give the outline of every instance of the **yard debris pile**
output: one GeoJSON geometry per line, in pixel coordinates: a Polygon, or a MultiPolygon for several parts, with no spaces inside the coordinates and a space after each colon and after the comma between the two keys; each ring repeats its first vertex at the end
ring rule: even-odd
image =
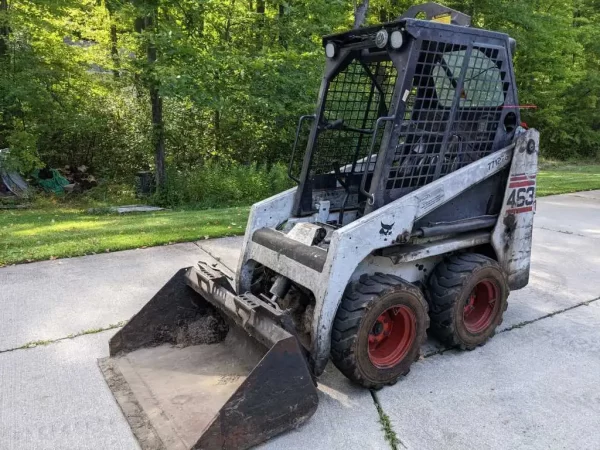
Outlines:
{"type": "MultiPolygon", "coordinates": [[[[67,165],[62,169],[58,169],[47,166],[41,169],[37,169],[32,172],[30,181],[47,193],[53,193],[58,195],[62,195],[66,193],[79,193],[98,186],[98,182],[94,176],[89,172],[89,167],[82,165],[75,167],[67,165]]],[[[29,185],[19,173],[9,168],[6,163],[10,152],[10,149],[0,149],[0,198],[28,198],[30,193],[30,189],[29,185]]]]}
{"type": "Polygon", "coordinates": [[[45,192],[60,195],[67,193],[80,193],[90,189],[98,185],[96,178],[88,172],[89,168],[84,165],[73,167],[67,165],[62,169],[58,169],[47,167],[36,170],[31,174],[35,181],[45,192]]]}
{"type": "Polygon", "coordinates": [[[0,149],[0,198],[9,198],[13,197],[22,198],[27,198],[29,194],[29,186],[17,172],[8,169],[4,167],[4,162],[9,152],[9,149],[0,149]]]}
{"type": "Polygon", "coordinates": [[[75,186],[74,192],[81,191],[85,191],[97,186],[98,186],[98,182],[94,176],[89,172],[89,167],[83,165],[76,167],[74,167],[67,165],[61,171],[70,184],[74,184],[75,186]]]}
{"type": "Polygon", "coordinates": [[[10,197],[27,198],[29,194],[29,186],[18,173],[7,171],[0,166],[0,197],[10,197]]]}
{"type": "Polygon", "coordinates": [[[66,188],[69,186],[69,182],[57,169],[47,168],[37,169],[32,173],[32,177],[36,184],[46,192],[61,195],[73,188],[66,188]]]}

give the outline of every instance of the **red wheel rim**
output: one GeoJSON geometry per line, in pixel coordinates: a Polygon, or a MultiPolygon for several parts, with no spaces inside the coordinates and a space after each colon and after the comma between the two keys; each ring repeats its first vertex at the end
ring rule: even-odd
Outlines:
{"type": "Polygon", "coordinates": [[[471,293],[464,308],[463,318],[466,329],[471,333],[479,333],[485,330],[492,324],[498,298],[498,287],[490,280],[483,280],[477,284],[471,293]]]}
{"type": "Polygon", "coordinates": [[[393,367],[401,361],[406,355],[412,346],[416,335],[416,317],[412,310],[406,306],[401,305],[391,307],[386,310],[376,319],[371,328],[368,345],[369,358],[375,367],[384,369],[393,367]]]}

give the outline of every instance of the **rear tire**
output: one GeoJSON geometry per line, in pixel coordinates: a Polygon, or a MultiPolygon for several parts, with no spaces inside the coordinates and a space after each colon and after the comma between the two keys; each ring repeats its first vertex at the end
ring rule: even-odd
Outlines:
{"type": "Polygon", "coordinates": [[[399,377],[407,374],[412,363],[419,357],[421,346],[426,338],[426,331],[429,325],[428,308],[427,303],[420,289],[396,276],[379,273],[373,276],[363,275],[358,282],[350,284],[347,288],[335,318],[333,327],[331,357],[337,368],[350,380],[366,388],[375,389],[396,383],[399,377]]]}
{"type": "Polygon", "coordinates": [[[483,344],[494,335],[497,327],[503,322],[503,312],[507,310],[509,289],[505,274],[497,262],[480,254],[466,253],[448,257],[437,265],[428,282],[428,296],[430,304],[431,332],[445,344],[467,350],[471,350],[483,344]]]}

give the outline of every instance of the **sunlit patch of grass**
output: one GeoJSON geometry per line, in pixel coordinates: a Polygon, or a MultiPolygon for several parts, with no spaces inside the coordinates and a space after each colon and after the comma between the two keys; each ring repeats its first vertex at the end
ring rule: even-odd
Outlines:
{"type": "Polygon", "coordinates": [[[225,209],[164,211],[145,214],[117,215],[113,214],[91,215],[81,211],[60,208],[39,210],[11,211],[6,214],[0,212],[0,266],[16,263],[70,257],[189,241],[242,234],[245,229],[249,209],[245,206],[225,209]]]}
{"type": "Polygon", "coordinates": [[[72,221],[60,222],[56,223],[56,221],[52,220],[50,225],[41,226],[15,231],[14,235],[23,236],[33,236],[48,233],[54,233],[63,231],[76,232],[81,232],[95,228],[102,228],[110,225],[112,221],[108,220],[102,221],[98,220],[94,221],[88,220],[72,221]]]}
{"type": "Polygon", "coordinates": [[[550,168],[546,168],[542,167],[538,174],[538,196],[543,196],[593,190],[600,189],[600,165],[574,165],[571,164],[562,166],[554,166],[550,168]]]}

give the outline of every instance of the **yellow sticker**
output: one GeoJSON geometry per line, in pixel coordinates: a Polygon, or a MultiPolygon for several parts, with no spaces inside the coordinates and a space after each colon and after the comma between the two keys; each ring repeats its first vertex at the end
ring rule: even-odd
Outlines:
{"type": "Polygon", "coordinates": [[[446,13],[434,17],[433,16],[432,21],[446,24],[451,24],[451,15],[450,13],[446,13]]]}

